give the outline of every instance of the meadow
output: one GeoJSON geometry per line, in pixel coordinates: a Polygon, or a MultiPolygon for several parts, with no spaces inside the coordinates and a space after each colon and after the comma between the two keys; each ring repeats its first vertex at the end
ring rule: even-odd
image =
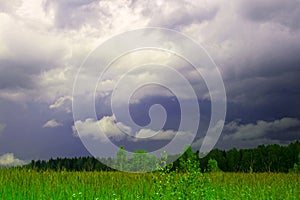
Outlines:
{"type": "Polygon", "coordinates": [[[94,200],[119,199],[187,199],[290,199],[300,199],[300,175],[291,173],[229,173],[217,172],[213,173],[189,172],[184,173],[174,172],[134,173],[116,172],[83,172],[51,171],[43,171],[39,172],[35,170],[21,169],[0,169],[0,200],[28,200],[43,199],[47,200],[88,199],[94,200]]]}

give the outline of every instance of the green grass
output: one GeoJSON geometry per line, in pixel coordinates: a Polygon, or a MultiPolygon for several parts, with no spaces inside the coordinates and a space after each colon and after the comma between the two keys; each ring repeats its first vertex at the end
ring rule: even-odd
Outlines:
{"type": "Polygon", "coordinates": [[[300,174],[269,173],[251,173],[253,174],[245,173],[215,173],[210,176],[214,189],[216,199],[275,199],[273,200],[282,199],[300,199],[300,174]]]}
{"type": "Polygon", "coordinates": [[[13,200],[22,199],[51,199],[55,200],[60,199],[119,199],[133,199],[145,197],[151,189],[151,176],[144,174],[129,174],[117,172],[45,172],[10,170],[0,170],[0,199],[15,199],[13,200]]]}
{"type": "Polygon", "coordinates": [[[51,199],[55,200],[80,199],[97,199],[101,200],[110,199],[170,199],[247,199],[300,199],[300,178],[299,174],[265,173],[256,174],[232,173],[213,173],[209,174],[193,173],[156,173],[134,174],[118,172],[50,172],[41,172],[24,170],[8,169],[0,169],[0,199],[7,200],[30,199],[51,199]]]}

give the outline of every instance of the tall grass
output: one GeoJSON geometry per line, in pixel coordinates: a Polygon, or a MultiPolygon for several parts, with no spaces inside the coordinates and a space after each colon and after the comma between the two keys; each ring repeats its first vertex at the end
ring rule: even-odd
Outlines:
{"type": "Polygon", "coordinates": [[[215,199],[272,199],[276,200],[283,199],[292,199],[296,200],[300,199],[300,174],[270,173],[211,173],[210,176],[211,182],[214,188],[215,199]]]}
{"type": "Polygon", "coordinates": [[[140,199],[148,196],[152,185],[150,176],[146,174],[130,174],[118,172],[57,172],[51,171],[41,172],[21,170],[3,169],[0,172],[0,199],[14,200],[23,199],[33,200],[36,199],[54,199],[52,200],[66,199],[140,199]]]}
{"type": "Polygon", "coordinates": [[[218,173],[202,174],[197,172],[177,173],[173,172],[169,173],[152,173],[134,174],[119,172],[67,172],[63,171],[59,172],[50,171],[42,172],[14,169],[0,169],[0,199],[7,200],[36,200],[51,199],[55,200],[82,199],[101,200],[122,199],[231,199],[300,199],[300,178],[299,174],[265,173],[256,174],[236,173],[218,173]]]}

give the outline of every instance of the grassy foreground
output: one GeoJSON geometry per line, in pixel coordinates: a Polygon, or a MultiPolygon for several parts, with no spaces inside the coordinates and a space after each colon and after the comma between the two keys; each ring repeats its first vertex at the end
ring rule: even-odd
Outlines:
{"type": "Polygon", "coordinates": [[[300,199],[300,174],[264,173],[254,174],[234,173],[213,173],[209,174],[193,173],[184,173],[180,174],[176,173],[167,174],[155,173],[133,174],[118,172],[50,172],[41,172],[24,170],[8,169],[0,169],[0,200],[10,200],[27,199],[25,200],[42,199],[64,200],[71,199],[89,199],[93,200],[118,199],[232,199],[300,199]]]}

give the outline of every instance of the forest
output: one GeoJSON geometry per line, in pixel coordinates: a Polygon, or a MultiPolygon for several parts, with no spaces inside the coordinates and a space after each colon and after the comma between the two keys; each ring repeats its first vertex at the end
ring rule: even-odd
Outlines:
{"type": "MultiPolygon", "coordinates": [[[[234,148],[226,151],[218,149],[213,149],[209,154],[202,158],[199,158],[199,152],[193,152],[191,147],[186,148],[186,151],[173,163],[169,167],[171,171],[186,171],[186,166],[187,161],[193,162],[202,172],[216,171],[231,172],[281,172],[285,173],[290,172],[300,172],[300,141],[296,141],[286,146],[281,146],[277,144],[269,145],[260,145],[256,148],[250,149],[238,149],[234,148]]],[[[148,156],[146,151],[140,150],[135,152],[132,158],[128,158],[122,146],[115,157],[116,158],[102,158],[98,159],[91,157],[59,158],[52,158],[47,161],[43,160],[33,160],[28,164],[21,168],[34,169],[40,171],[52,170],[57,171],[63,170],[70,171],[115,171],[115,170],[103,164],[99,161],[104,161],[103,163],[111,163],[110,167],[122,163],[122,160],[131,160],[131,166],[122,166],[122,170],[134,170],[135,166],[135,163],[142,162],[144,163],[145,168],[141,170],[148,171],[147,166],[158,164],[156,162],[161,161],[152,156],[148,156]]],[[[166,161],[177,155],[163,155],[166,161]]]]}

